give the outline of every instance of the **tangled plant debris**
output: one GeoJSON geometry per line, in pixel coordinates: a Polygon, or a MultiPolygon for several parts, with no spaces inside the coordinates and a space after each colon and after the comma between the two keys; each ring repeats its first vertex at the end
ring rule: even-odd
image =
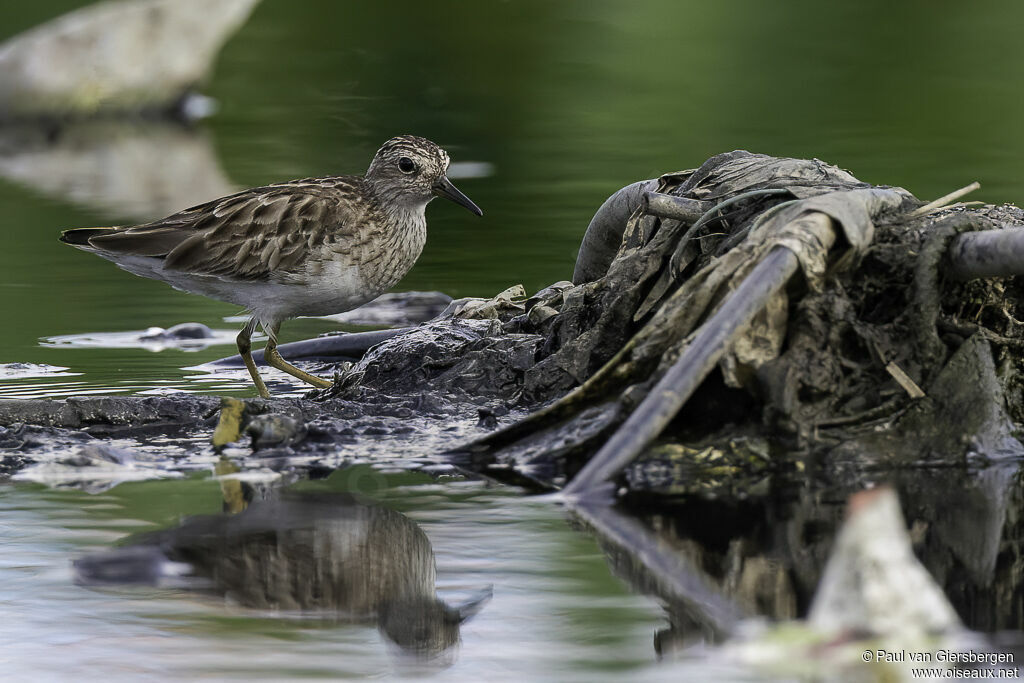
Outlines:
{"type": "Polygon", "coordinates": [[[601,275],[608,250],[581,254],[576,270],[578,285],[563,291],[542,347],[548,353],[526,374],[523,393],[538,400],[571,388],[568,394],[525,419],[457,451],[465,463],[497,475],[511,469],[545,487],[561,485],[597,452],[616,457],[626,447],[630,456],[592,478],[591,485],[616,472],[657,437],[698,446],[719,443],[740,433],[768,438],[775,450],[837,457],[856,452],[864,465],[880,458],[906,463],[929,457],[962,458],[972,450],[988,454],[1021,450],[1010,431],[1021,418],[1019,358],[1007,351],[1019,346],[1017,279],[956,281],[947,276],[949,244],[963,231],[996,230],[1024,223],[1021,211],[1013,206],[980,208],[926,206],[902,189],[870,186],[825,163],[734,152],[714,157],[697,170],[661,177],[655,195],[638,193],[637,184],[623,189],[627,199],[608,201],[592,222],[585,243],[606,245],[614,240],[592,234],[621,231],[620,247],[601,275]],[[776,267],[774,291],[723,344],[710,320],[731,304],[742,308],[767,279],[738,291],[781,245],[795,256],[804,276],[795,281],[776,267]],[[697,358],[714,341],[720,353],[702,358],[705,374],[718,365],[697,390],[701,396],[676,415],[686,398],[676,386],[661,384],[686,354],[697,358]],[[828,250],[833,225],[838,245],[828,250]]]}

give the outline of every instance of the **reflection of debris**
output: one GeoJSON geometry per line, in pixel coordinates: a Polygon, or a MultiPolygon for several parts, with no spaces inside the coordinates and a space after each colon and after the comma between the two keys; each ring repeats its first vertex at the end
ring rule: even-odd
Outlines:
{"type": "Polygon", "coordinates": [[[639,459],[629,465],[625,471],[625,479],[631,492],[637,496],[649,499],[652,495],[663,496],[676,496],[686,494],[725,496],[744,496],[756,491],[759,483],[778,467],[773,467],[768,440],[758,437],[749,438],[738,436],[723,442],[698,448],[675,443],[663,443],[653,446],[639,459]]]}
{"type": "Polygon", "coordinates": [[[434,553],[427,535],[408,517],[386,508],[362,504],[348,496],[330,495],[300,497],[293,494],[284,500],[256,502],[237,515],[195,517],[172,529],[138,536],[126,547],[88,556],[74,562],[78,582],[95,585],[130,584],[163,585],[169,581],[181,587],[215,590],[245,607],[332,616],[343,622],[376,624],[383,634],[406,652],[447,665],[454,661],[452,649],[459,641],[460,624],[478,612],[491,596],[488,589],[461,606],[449,606],[437,597],[434,553]]]}
{"type": "Polygon", "coordinates": [[[155,461],[154,456],[137,454],[129,450],[104,443],[97,442],[85,445],[63,460],[62,464],[77,467],[93,466],[99,464],[112,464],[128,466],[138,461],[155,461]]]}
{"type": "Polygon", "coordinates": [[[53,487],[72,487],[94,493],[107,490],[123,482],[149,480],[163,478],[181,478],[183,473],[165,467],[164,458],[152,454],[138,453],[100,443],[87,443],[62,459],[34,464],[14,474],[12,478],[17,481],[29,481],[53,487]]]}
{"type": "Polygon", "coordinates": [[[572,506],[571,511],[597,534],[613,563],[613,571],[635,582],[636,587],[645,592],[653,593],[662,599],[673,615],[684,615],[687,622],[713,639],[731,633],[744,613],[742,609],[721,592],[692,558],[662,542],[656,535],[635,519],[610,506],[602,505],[589,506],[584,504],[572,506]]]}
{"type": "Polygon", "coordinates": [[[139,339],[143,341],[153,341],[170,342],[203,339],[213,339],[217,335],[213,330],[204,324],[191,322],[193,323],[180,323],[167,329],[156,327],[150,328],[139,339]]]}
{"type": "Polygon", "coordinates": [[[69,368],[55,365],[15,362],[11,363],[0,364],[0,380],[36,378],[58,376],[75,376],[81,374],[68,372],[69,368]]]}
{"type": "Polygon", "coordinates": [[[23,124],[0,127],[0,175],[41,193],[102,211],[120,219],[149,220],[235,191],[219,165],[209,137],[201,132],[171,122],[152,120],[89,120],[50,126],[23,124]]]}
{"type": "MultiPolygon", "coordinates": [[[[387,293],[353,310],[337,314],[317,317],[349,325],[390,326],[403,326],[421,323],[432,319],[443,313],[452,302],[452,298],[442,292],[430,291],[426,292],[409,291],[387,293]]],[[[249,315],[238,315],[224,318],[224,322],[244,323],[249,320],[249,315]]]]}
{"type": "Polygon", "coordinates": [[[425,292],[410,291],[406,292],[384,294],[370,302],[351,311],[323,317],[344,324],[386,326],[404,326],[421,323],[431,319],[442,313],[453,299],[449,296],[437,291],[425,292]]]}
{"type": "Polygon", "coordinates": [[[187,91],[203,81],[223,43],[247,18],[257,0],[121,0],[98,3],[62,16],[12,38],[0,46],[0,117],[8,118],[47,115],[86,115],[101,111],[128,112],[172,107],[187,91]]]}
{"type": "Polygon", "coordinates": [[[92,348],[139,348],[157,352],[172,348],[187,351],[199,351],[211,346],[234,344],[237,332],[229,330],[214,330],[200,323],[183,323],[167,328],[153,327],[143,331],[135,331],[54,336],[42,339],[42,346],[92,348]]]}
{"type": "Polygon", "coordinates": [[[940,659],[935,652],[967,648],[985,650],[982,638],[967,633],[940,587],[914,555],[895,492],[888,488],[859,492],[850,498],[846,521],[836,538],[805,623],[781,624],[726,644],[721,654],[728,659],[735,658],[760,669],[765,666],[779,674],[832,672],[836,680],[913,680],[911,668],[923,661],[934,667],[947,668],[951,660],[940,659]],[[878,653],[922,653],[930,658],[916,661],[907,657],[890,659],[878,653]]]}
{"type": "MultiPolygon", "coordinates": [[[[733,668],[737,677],[746,678],[752,670],[771,678],[848,681],[899,680],[910,679],[910,658],[896,664],[876,655],[876,651],[932,653],[932,662],[947,666],[934,655],[937,650],[987,649],[982,637],[965,631],[943,590],[915,556],[895,492],[887,487],[855,493],[850,499],[846,520],[835,539],[824,570],[811,571],[818,584],[806,620],[794,619],[800,588],[793,581],[799,571],[785,565],[817,561],[818,543],[803,546],[798,538],[810,520],[796,519],[772,531],[780,548],[763,547],[764,528],[746,528],[746,523],[730,520],[702,521],[691,524],[705,536],[703,542],[676,529],[647,527],[614,507],[569,502],[571,511],[597,534],[615,572],[643,592],[656,594],[665,606],[671,627],[657,634],[658,654],[676,659],[682,674],[687,666],[706,667],[708,662],[733,668]],[[756,614],[778,620],[769,624],[750,618],[756,614]],[[701,649],[698,644],[712,645],[727,638],[720,646],[701,649]],[[791,556],[777,558],[779,550],[791,556]]],[[[719,515],[735,503],[723,503],[714,509],[719,515]]],[[[700,507],[681,513],[689,520],[700,507]]]]}
{"type": "Polygon", "coordinates": [[[488,162],[472,161],[451,162],[447,173],[448,177],[453,179],[468,178],[480,178],[489,177],[494,174],[494,165],[488,162]]]}

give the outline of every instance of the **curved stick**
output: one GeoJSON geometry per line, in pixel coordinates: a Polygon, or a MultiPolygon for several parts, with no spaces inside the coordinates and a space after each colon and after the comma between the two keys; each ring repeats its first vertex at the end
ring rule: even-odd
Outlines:
{"type": "Polygon", "coordinates": [[[659,183],[659,179],[648,179],[625,186],[608,197],[592,218],[581,243],[571,282],[578,285],[596,280],[605,274],[619,249],[628,219],[641,203],[646,192],[655,190],[659,183]]]}
{"type": "MultiPolygon", "coordinates": [[[[319,358],[337,360],[351,359],[358,361],[372,346],[416,328],[410,327],[399,328],[333,335],[283,344],[277,347],[278,352],[290,359],[298,359],[319,358]]],[[[209,365],[228,367],[239,367],[243,365],[242,359],[238,354],[213,361],[209,365]]],[[[262,364],[266,362],[262,350],[252,352],[253,360],[262,364]]]]}

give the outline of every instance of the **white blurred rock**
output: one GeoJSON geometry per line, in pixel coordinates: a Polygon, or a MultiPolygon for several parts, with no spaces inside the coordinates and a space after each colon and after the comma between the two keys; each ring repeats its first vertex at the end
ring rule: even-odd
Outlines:
{"type": "Polygon", "coordinates": [[[955,631],[961,628],[960,620],[940,587],[914,555],[896,494],[888,487],[859,492],[850,498],[846,521],[838,535],[808,615],[808,624],[818,631],[835,634],[867,634],[883,636],[921,636],[955,631]]]}
{"type": "Polygon", "coordinates": [[[64,15],[18,35],[0,45],[0,114],[9,117],[93,113],[103,110],[130,110],[169,106],[206,78],[216,55],[225,41],[248,17],[257,0],[108,0],[64,15]]]}

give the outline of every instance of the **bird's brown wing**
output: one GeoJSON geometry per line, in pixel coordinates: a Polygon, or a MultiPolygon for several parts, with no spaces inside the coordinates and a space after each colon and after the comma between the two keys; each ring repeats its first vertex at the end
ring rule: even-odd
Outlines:
{"type": "Polygon", "coordinates": [[[109,252],[165,258],[167,268],[185,272],[248,280],[265,278],[275,270],[298,270],[303,259],[323,245],[342,253],[348,250],[348,242],[356,240],[353,228],[361,222],[359,205],[350,198],[359,194],[359,178],[337,178],[295,181],[248,190],[194,207],[149,224],[115,229],[90,237],[87,241],[92,248],[109,252]]]}

